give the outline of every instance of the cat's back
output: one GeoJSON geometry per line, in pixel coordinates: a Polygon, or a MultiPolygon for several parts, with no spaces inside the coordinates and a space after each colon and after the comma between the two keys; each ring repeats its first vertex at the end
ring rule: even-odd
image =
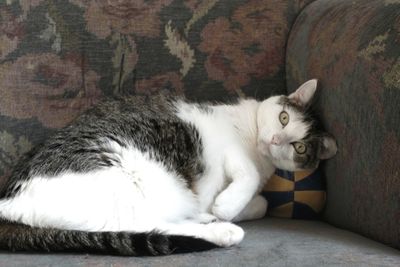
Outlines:
{"type": "Polygon", "coordinates": [[[90,109],[76,119],[70,126],[75,127],[96,124],[100,120],[108,121],[109,124],[121,123],[128,120],[137,121],[142,121],[150,119],[169,120],[176,120],[174,103],[181,98],[160,94],[160,95],[148,96],[131,96],[107,98],[90,109]]]}
{"type": "Polygon", "coordinates": [[[189,124],[183,122],[176,116],[175,105],[177,98],[171,96],[157,95],[155,96],[132,96],[106,99],[80,116],[68,126],[58,131],[45,142],[31,151],[17,164],[5,189],[9,193],[13,194],[8,188],[14,188],[15,183],[20,180],[25,180],[36,175],[54,176],[66,172],[85,172],[114,166],[119,163],[115,156],[120,149],[133,149],[147,153],[156,160],[162,162],[179,173],[192,176],[199,171],[197,160],[200,156],[201,150],[200,140],[196,129],[189,124]]]}

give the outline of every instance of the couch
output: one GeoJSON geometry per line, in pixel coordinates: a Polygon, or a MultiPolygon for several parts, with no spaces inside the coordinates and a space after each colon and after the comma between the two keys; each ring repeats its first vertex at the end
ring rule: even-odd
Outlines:
{"type": "Polygon", "coordinates": [[[19,157],[104,97],[129,94],[150,95],[163,91],[180,94],[197,101],[228,101],[239,96],[261,99],[273,94],[286,94],[308,79],[318,77],[320,84],[315,107],[326,129],[337,137],[339,153],[321,166],[326,180],[327,203],[319,221],[294,220],[271,218],[241,223],[247,233],[243,243],[236,247],[197,253],[147,258],[133,258],[78,254],[15,253],[0,251],[0,266],[258,266],[321,266],[325,265],[366,266],[400,266],[400,1],[395,0],[158,0],[148,1],[44,0],[9,0],[0,2],[0,188],[19,157]]]}

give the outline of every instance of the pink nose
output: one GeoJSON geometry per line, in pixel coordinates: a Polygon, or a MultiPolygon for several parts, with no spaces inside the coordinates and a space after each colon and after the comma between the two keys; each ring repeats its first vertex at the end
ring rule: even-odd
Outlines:
{"type": "Polygon", "coordinates": [[[273,135],[272,139],[271,140],[271,144],[276,145],[280,145],[282,140],[281,139],[278,135],[273,135]]]}

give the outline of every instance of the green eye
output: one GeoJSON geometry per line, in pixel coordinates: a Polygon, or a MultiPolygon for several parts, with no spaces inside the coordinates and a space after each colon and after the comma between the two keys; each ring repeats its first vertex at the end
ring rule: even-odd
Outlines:
{"type": "Polygon", "coordinates": [[[289,115],[286,111],[282,111],[279,115],[279,119],[282,125],[285,126],[289,123],[289,115]]]}
{"type": "Polygon", "coordinates": [[[307,149],[306,145],[300,142],[296,142],[294,143],[293,144],[294,148],[298,154],[304,154],[307,150],[307,149]]]}

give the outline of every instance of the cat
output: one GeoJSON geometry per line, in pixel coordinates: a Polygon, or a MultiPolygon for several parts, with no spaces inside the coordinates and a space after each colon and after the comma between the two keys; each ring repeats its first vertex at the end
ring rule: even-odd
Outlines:
{"type": "Polygon", "coordinates": [[[253,99],[242,99],[231,105],[190,103],[181,98],[160,95],[149,97],[136,96],[107,100],[92,108],[31,152],[19,162],[0,195],[0,248],[15,251],[75,251],[135,256],[146,255],[161,255],[233,246],[239,243],[244,237],[244,230],[232,222],[262,218],[267,210],[267,201],[258,194],[267,180],[277,167],[286,170],[312,169],[317,167],[320,161],[332,157],[337,151],[336,142],[332,136],[319,128],[317,122],[308,111],[317,86],[317,80],[309,80],[288,96],[273,96],[261,102],[253,99]]]}

